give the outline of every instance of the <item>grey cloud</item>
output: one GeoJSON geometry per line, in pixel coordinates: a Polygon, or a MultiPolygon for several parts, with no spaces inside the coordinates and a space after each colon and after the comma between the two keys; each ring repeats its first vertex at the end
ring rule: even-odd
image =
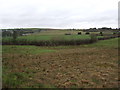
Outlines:
{"type": "MultiPolygon", "coordinates": [[[[84,7],[79,7],[79,3],[75,8],[75,5],[71,6],[71,8],[68,2],[65,2],[66,7],[64,6],[58,7],[60,6],[59,3],[57,8],[57,5],[53,4],[53,7],[51,2],[51,5],[45,6],[41,4],[43,6],[39,6],[39,4],[36,5],[35,4],[23,5],[22,8],[20,4],[19,7],[14,8],[10,8],[11,10],[10,12],[9,10],[3,11],[3,9],[1,14],[0,12],[0,25],[4,27],[6,26],[7,27],[11,26],[12,27],[53,27],[66,28],[70,27],[77,28],[81,28],[89,26],[89,27],[104,26],[111,26],[111,24],[114,27],[118,26],[116,25],[118,20],[117,15],[117,10],[116,8],[110,9],[112,8],[105,10],[97,11],[93,8],[91,7],[92,5],[89,6],[85,8],[86,5],[81,5],[84,7]],[[67,7],[67,3],[69,6],[69,7],[67,7]],[[92,8],[89,8],[90,7],[92,8]],[[85,24],[87,25],[84,25],[85,24]]],[[[97,7],[97,4],[96,6],[93,7],[97,7]]],[[[87,5],[89,5],[88,3],[87,5]]]]}

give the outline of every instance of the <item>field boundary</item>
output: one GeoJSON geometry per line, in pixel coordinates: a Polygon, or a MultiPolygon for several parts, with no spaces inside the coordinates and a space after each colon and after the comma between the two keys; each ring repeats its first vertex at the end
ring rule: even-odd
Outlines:
{"type": "Polygon", "coordinates": [[[27,41],[26,39],[22,39],[19,41],[15,41],[11,39],[12,40],[6,41],[2,41],[2,45],[29,45],[44,46],[53,46],[68,45],[76,45],[91,44],[97,42],[99,40],[106,40],[114,38],[120,37],[120,36],[107,36],[109,37],[100,38],[96,38],[86,39],[72,40],[42,40],[36,41],[38,40],[34,41],[36,40],[32,41],[27,41]]]}

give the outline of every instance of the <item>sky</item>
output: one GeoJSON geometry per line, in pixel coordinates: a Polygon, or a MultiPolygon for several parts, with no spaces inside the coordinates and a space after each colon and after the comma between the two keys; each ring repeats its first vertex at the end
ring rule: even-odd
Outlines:
{"type": "Polygon", "coordinates": [[[68,28],[72,29],[73,28],[77,29],[88,28],[94,28],[94,27],[98,28],[103,27],[107,27],[118,28],[118,4],[119,0],[0,0],[0,28],[59,28],[63,29],[64,28],[68,29],[68,28]]]}

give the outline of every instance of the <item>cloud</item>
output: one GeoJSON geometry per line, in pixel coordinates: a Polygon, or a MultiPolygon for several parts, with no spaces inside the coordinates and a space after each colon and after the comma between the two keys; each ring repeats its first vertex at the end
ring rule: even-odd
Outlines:
{"type": "Polygon", "coordinates": [[[5,28],[24,27],[40,27],[44,28],[48,27],[53,28],[81,28],[100,27],[104,26],[108,27],[112,27],[116,28],[117,27],[118,17],[118,1],[112,0],[91,0],[93,1],[87,0],[0,0],[0,28],[5,28]]]}

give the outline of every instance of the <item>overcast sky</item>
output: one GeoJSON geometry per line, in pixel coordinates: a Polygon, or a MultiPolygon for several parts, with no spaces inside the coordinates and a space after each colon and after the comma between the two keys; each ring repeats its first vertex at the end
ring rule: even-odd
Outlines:
{"type": "Polygon", "coordinates": [[[108,27],[117,28],[118,26],[118,1],[120,0],[0,0],[0,28],[21,28],[28,27],[39,28],[89,28],[98,27],[96,28],[103,27],[108,27]]]}

